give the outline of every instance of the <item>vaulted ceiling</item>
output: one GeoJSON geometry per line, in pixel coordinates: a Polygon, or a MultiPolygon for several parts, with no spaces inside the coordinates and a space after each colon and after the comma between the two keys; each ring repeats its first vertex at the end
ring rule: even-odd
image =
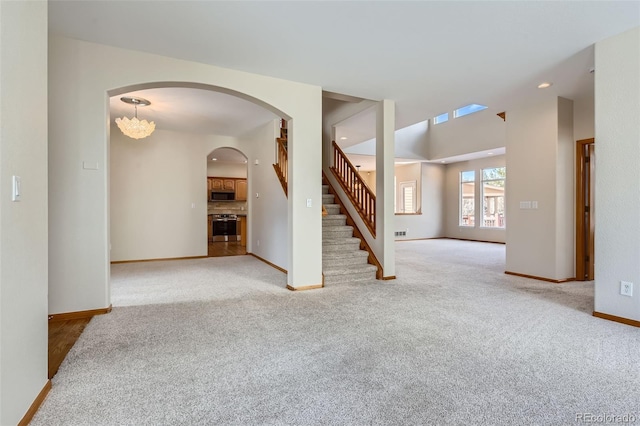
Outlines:
{"type": "MultiPolygon", "coordinates": [[[[640,25],[640,1],[519,1],[515,2],[467,1],[302,1],[298,2],[192,1],[75,1],[53,0],[49,4],[50,32],[88,41],[163,55],[322,86],[323,90],[369,99],[394,99],[397,104],[397,128],[403,127],[470,103],[481,103],[500,110],[511,109],[524,99],[538,96],[536,86],[543,81],[553,81],[550,91],[573,100],[593,95],[593,76],[588,74],[594,63],[593,43],[640,25]]],[[[200,104],[196,92],[171,97],[178,109],[200,104]]],[[[203,110],[192,119],[208,122],[203,110]]],[[[245,113],[237,103],[232,109],[239,114],[245,113]]],[[[257,110],[256,114],[256,121],[264,118],[257,110]]],[[[212,114],[221,112],[211,108],[212,114]]]]}

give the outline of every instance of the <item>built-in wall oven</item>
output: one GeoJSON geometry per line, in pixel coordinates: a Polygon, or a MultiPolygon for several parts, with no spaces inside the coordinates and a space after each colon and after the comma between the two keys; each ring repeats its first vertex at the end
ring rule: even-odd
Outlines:
{"type": "Polygon", "coordinates": [[[232,214],[217,214],[213,216],[213,241],[238,241],[237,230],[237,216],[232,214]]]}

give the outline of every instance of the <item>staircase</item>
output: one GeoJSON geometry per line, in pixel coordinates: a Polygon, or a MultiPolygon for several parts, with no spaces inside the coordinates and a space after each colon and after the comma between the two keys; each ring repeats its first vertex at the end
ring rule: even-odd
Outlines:
{"type": "Polygon", "coordinates": [[[353,236],[353,227],[346,225],[347,216],[340,214],[340,204],[335,204],[334,195],[328,193],[329,185],[323,185],[323,206],[327,213],[322,219],[322,232],[323,270],[325,286],[335,284],[376,280],[376,266],[367,263],[369,252],[360,249],[360,239],[353,236]]]}

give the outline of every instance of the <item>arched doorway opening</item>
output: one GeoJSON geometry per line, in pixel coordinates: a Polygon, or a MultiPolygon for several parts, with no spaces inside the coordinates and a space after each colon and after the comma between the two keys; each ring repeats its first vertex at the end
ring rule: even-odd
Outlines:
{"type": "MultiPolygon", "coordinates": [[[[216,233],[225,247],[224,254],[246,254],[250,227],[248,191],[251,176],[247,164],[262,155],[257,150],[258,145],[274,144],[274,138],[264,137],[260,140],[245,135],[253,129],[273,127],[280,117],[258,103],[250,102],[245,98],[188,85],[188,87],[157,87],[121,93],[110,98],[109,171],[110,261],[114,263],[207,257],[216,253],[210,250],[216,233]],[[139,96],[150,101],[151,105],[138,109],[138,118],[156,122],[156,130],[147,138],[135,140],[123,135],[114,122],[116,117],[133,115],[131,107],[120,102],[121,96],[139,96]],[[224,223],[214,224],[214,215],[225,215],[224,223]],[[220,225],[226,225],[226,230],[216,229],[220,225]],[[215,178],[222,178],[218,187],[215,178]]],[[[279,217],[272,219],[287,222],[285,198],[279,217]]],[[[279,246],[286,257],[288,247],[279,246]]]]}
{"type": "Polygon", "coordinates": [[[238,149],[226,147],[214,149],[207,157],[207,223],[208,257],[215,257],[239,255],[246,255],[248,204],[248,178],[247,157],[238,149]]]}

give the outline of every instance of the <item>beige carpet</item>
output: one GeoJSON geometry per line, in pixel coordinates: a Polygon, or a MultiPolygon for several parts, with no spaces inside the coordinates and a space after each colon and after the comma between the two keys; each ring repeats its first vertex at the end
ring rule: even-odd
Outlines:
{"type": "Polygon", "coordinates": [[[591,317],[594,283],[553,284],[504,275],[504,246],[446,240],[432,240],[397,243],[397,280],[332,286],[307,292],[284,291],[285,276],[249,256],[191,261],[122,265],[114,267],[113,312],[93,319],[53,379],[53,389],[35,417],[32,425],[326,425],[417,424],[568,425],[596,416],[633,416],[640,423],[640,329],[591,317]]]}

